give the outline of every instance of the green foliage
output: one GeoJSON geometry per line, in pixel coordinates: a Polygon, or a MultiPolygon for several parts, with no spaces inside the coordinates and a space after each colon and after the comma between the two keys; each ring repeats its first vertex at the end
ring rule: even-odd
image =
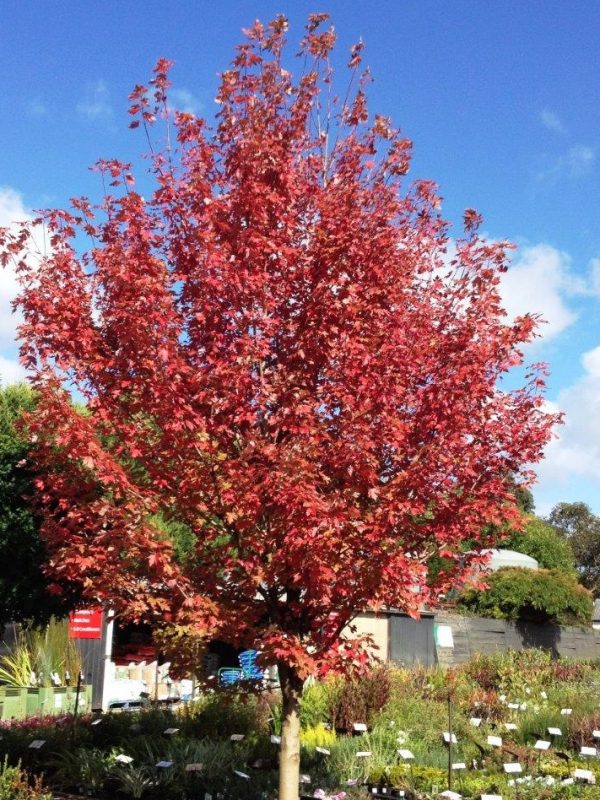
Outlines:
{"type": "Polygon", "coordinates": [[[500,546],[523,553],[537,560],[541,568],[554,569],[570,574],[575,574],[575,565],[570,542],[556,528],[538,517],[530,517],[527,522],[522,532],[513,532],[508,539],[503,541],[500,546]]]}
{"type": "Polygon", "coordinates": [[[459,598],[459,607],[474,613],[494,618],[566,625],[589,625],[592,617],[593,603],[590,593],[577,583],[575,577],[556,570],[531,570],[519,568],[504,568],[489,575],[487,579],[489,589],[482,591],[471,588],[465,589],[459,598]]]}
{"type": "Polygon", "coordinates": [[[52,686],[51,675],[55,672],[65,684],[65,672],[75,677],[81,670],[81,657],[73,641],[68,635],[68,626],[66,620],[56,620],[52,618],[44,628],[34,628],[21,631],[15,647],[6,655],[0,659],[0,681],[16,687],[26,687],[31,685],[31,674],[35,673],[39,686],[52,686]]]}
{"type": "Polygon", "coordinates": [[[594,515],[586,504],[580,503],[560,503],[552,509],[548,521],[568,539],[575,557],[575,561],[582,583],[593,592],[596,597],[600,596],[600,517],[594,515]]]}
{"type": "Polygon", "coordinates": [[[0,565],[0,625],[11,621],[45,623],[52,616],[64,616],[69,609],[68,602],[47,591],[48,581],[42,570],[45,559],[45,549],[39,535],[39,525],[28,500],[34,493],[33,481],[35,477],[29,458],[29,447],[20,428],[20,420],[23,413],[32,410],[36,401],[31,389],[24,385],[15,385],[0,389],[0,565]]]}
{"type": "Polygon", "coordinates": [[[0,800],[52,800],[52,793],[44,791],[41,778],[37,777],[31,783],[26,773],[19,764],[15,766],[9,766],[6,757],[4,761],[0,766],[0,800]]]}

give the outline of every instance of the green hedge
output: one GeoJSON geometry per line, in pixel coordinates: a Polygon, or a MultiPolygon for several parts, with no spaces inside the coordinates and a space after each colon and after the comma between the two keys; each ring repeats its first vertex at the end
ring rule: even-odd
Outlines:
{"type": "Polygon", "coordinates": [[[566,625],[590,625],[592,616],[593,602],[591,594],[579,584],[574,576],[557,570],[532,570],[520,568],[503,568],[489,575],[487,579],[488,589],[484,591],[465,589],[458,600],[459,607],[480,615],[502,619],[528,621],[566,625]]]}

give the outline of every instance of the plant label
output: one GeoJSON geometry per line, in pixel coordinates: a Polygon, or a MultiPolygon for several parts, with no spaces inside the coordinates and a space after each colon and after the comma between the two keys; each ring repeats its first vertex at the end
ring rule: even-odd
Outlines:
{"type": "Polygon", "coordinates": [[[518,729],[518,728],[517,724],[513,723],[505,723],[505,726],[504,726],[507,731],[514,731],[518,729]]]}
{"type": "Polygon", "coordinates": [[[319,746],[316,747],[316,752],[320,753],[324,755],[330,755],[330,750],[326,748],[319,746]]]}
{"type": "Polygon", "coordinates": [[[518,762],[511,762],[509,763],[505,763],[503,766],[505,773],[510,774],[518,773],[522,773],[522,765],[518,762]]]}
{"type": "Polygon", "coordinates": [[[580,780],[587,783],[594,784],[596,781],[595,776],[592,770],[576,768],[572,774],[575,780],[580,780]]]}
{"type": "Polygon", "coordinates": [[[487,740],[488,745],[496,747],[502,747],[502,739],[501,737],[492,735],[488,735],[487,740]]]}
{"type": "Polygon", "coordinates": [[[448,744],[450,743],[455,744],[457,743],[457,739],[455,734],[447,731],[446,731],[444,732],[443,733],[443,738],[444,742],[448,744]]]}
{"type": "Polygon", "coordinates": [[[497,794],[482,794],[481,796],[481,800],[502,800],[502,796],[497,794]]]}
{"type": "Polygon", "coordinates": [[[234,770],[234,774],[241,778],[245,780],[249,780],[250,776],[242,771],[238,770],[234,770]]]}
{"type": "Polygon", "coordinates": [[[175,734],[179,731],[179,728],[167,728],[164,732],[165,735],[171,736],[175,734]]]}
{"type": "Polygon", "coordinates": [[[44,746],[46,740],[43,740],[39,739],[37,740],[33,740],[29,745],[29,749],[39,750],[40,749],[44,746]]]}
{"type": "Polygon", "coordinates": [[[245,735],[241,734],[232,734],[230,737],[230,741],[234,742],[238,742],[242,741],[245,737],[245,735]]]}
{"type": "Polygon", "coordinates": [[[171,767],[172,766],[174,762],[169,760],[161,760],[155,764],[156,768],[166,769],[171,767]]]}
{"type": "Polygon", "coordinates": [[[520,704],[518,703],[517,703],[512,702],[508,703],[508,708],[513,710],[517,710],[520,708],[520,704]]]}
{"type": "Polygon", "coordinates": [[[477,727],[481,726],[482,718],[477,717],[473,717],[471,718],[470,719],[470,723],[473,727],[477,727]]]}
{"type": "Polygon", "coordinates": [[[95,726],[101,723],[103,719],[99,718],[94,720],[91,723],[92,726],[95,726]]]}
{"type": "Polygon", "coordinates": [[[561,781],[561,785],[564,786],[569,785],[573,785],[574,783],[574,779],[572,778],[567,778],[562,780],[561,781]]]}
{"type": "Polygon", "coordinates": [[[462,796],[458,793],[451,790],[446,790],[440,794],[440,797],[447,798],[447,800],[461,800],[462,796]]]}
{"type": "Polygon", "coordinates": [[[572,709],[570,708],[562,708],[560,711],[561,715],[571,715],[572,713],[572,709]]]}
{"type": "Polygon", "coordinates": [[[120,754],[115,757],[115,761],[116,761],[120,763],[127,764],[131,763],[134,759],[132,757],[125,754],[120,754]]]}
{"type": "Polygon", "coordinates": [[[311,783],[311,779],[309,775],[305,774],[301,774],[300,777],[300,783],[305,784],[309,784],[311,783]]]}
{"type": "Polygon", "coordinates": [[[187,772],[201,772],[205,766],[201,763],[188,763],[185,768],[186,773],[187,772]]]}
{"type": "Polygon", "coordinates": [[[354,755],[358,758],[365,758],[373,756],[371,751],[359,751],[354,755]]]}
{"type": "Polygon", "coordinates": [[[593,730],[592,735],[595,738],[600,738],[600,730],[593,730]]]}
{"type": "Polygon", "coordinates": [[[549,741],[541,740],[537,740],[533,748],[540,751],[544,751],[548,750],[551,744],[549,741]]]}
{"type": "Polygon", "coordinates": [[[462,762],[456,762],[458,763],[453,763],[451,766],[452,770],[456,771],[465,770],[466,768],[466,764],[462,762]]]}
{"type": "Polygon", "coordinates": [[[414,754],[408,749],[398,749],[398,755],[405,760],[414,760],[414,754]]]}
{"type": "Polygon", "coordinates": [[[270,740],[272,744],[279,745],[281,744],[281,737],[276,735],[271,735],[270,740]]]}
{"type": "Polygon", "coordinates": [[[562,736],[562,732],[560,728],[556,727],[548,727],[547,730],[548,734],[552,736],[562,736]]]}
{"type": "Polygon", "coordinates": [[[580,754],[584,756],[596,757],[597,755],[597,751],[595,747],[583,746],[582,746],[580,750],[580,754]]]}
{"type": "Polygon", "coordinates": [[[356,732],[363,733],[367,731],[367,725],[364,723],[355,723],[354,722],[353,727],[354,732],[356,732]]]}

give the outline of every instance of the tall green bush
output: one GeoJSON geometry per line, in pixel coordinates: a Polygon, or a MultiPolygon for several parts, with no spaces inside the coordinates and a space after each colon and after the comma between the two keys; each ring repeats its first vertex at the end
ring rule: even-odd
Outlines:
{"type": "Polygon", "coordinates": [[[477,614],[494,618],[566,625],[590,625],[592,616],[593,602],[590,592],[577,583],[576,577],[557,570],[532,570],[520,568],[503,568],[489,575],[487,579],[488,589],[482,591],[471,588],[464,590],[458,600],[459,607],[477,614]]]}

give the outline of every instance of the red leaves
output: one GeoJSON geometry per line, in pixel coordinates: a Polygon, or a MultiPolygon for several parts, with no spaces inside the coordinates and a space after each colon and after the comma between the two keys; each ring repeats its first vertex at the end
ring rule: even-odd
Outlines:
{"type": "MultiPolygon", "coordinates": [[[[505,326],[497,289],[506,261],[506,243],[484,243],[475,234],[479,215],[465,212],[466,237],[447,266],[448,236],[435,183],[424,180],[401,192],[400,179],[409,169],[411,145],[384,116],[375,116],[369,129],[364,83],[341,109],[339,140],[325,147],[325,118],[314,128],[325,100],[317,95],[332,77],[326,62],[335,34],[318,30],[327,15],[311,15],[304,46],[312,68],[296,85],[278,61],[287,24],[282,16],[266,27],[257,22],[222,78],[217,130],[181,114],[176,117],[178,152],[155,152],[150,164],[157,186],[146,201],[134,191],[131,165],[115,160],[99,160],[97,167],[116,192],[95,207],[85,197],[72,200],[73,212],[51,211],[43,216],[53,238],[48,258],[32,262],[27,251],[28,231],[0,232],[0,260],[17,260],[22,282],[22,357],[32,368],[41,403],[31,421],[45,534],[57,579],[82,582],[90,600],[109,598],[129,617],[159,619],[168,611],[181,635],[206,636],[264,649],[264,657],[293,663],[302,674],[366,662],[366,649],[339,637],[354,614],[368,607],[397,606],[412,614],[460,576],[466,565],[456,557],[464,541],[479,537],[488,520],[500,525],[516,516],[504,482],[510,471],[528,477],[527,464],[538,460],[556,419],[540,411],[543,371],[535,366],[522,389],[508,394],[497,389],[499,377],[522,359],[518,348],[534,334],[536,321],[527,317],[505,326]],[[188,549],[178,562],[159,519],[174,521],[188,549]],[[86,415],[74,410],[62,388],[68,381],[88,403],[86,415]],[[97,244],[80,258],[72,240],[80,232],[92,233],[97,244]],[[451,566],[430,583],[427,561],[441,553],[451,566]]],[[[149,88],[137,85],[130,96],[132,126],[169,114],[167,97],[170,62],[160,59],[149,88]]],[[[357,69],[363,46],[355,46],[349,66],[357,69]]]]}

